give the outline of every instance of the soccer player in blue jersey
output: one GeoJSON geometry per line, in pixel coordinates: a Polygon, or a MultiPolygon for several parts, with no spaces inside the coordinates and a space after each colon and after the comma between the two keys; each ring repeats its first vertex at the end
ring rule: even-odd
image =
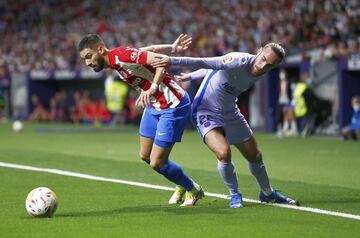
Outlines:
{"type": "Polygon", "coordinates": [[[259,197],[262,202],[270,202],[288,204],[296,204],[297,202],[282,194],[271,186],[261,152],[259,149],[251,129],[238,108],[236,102],[238,96],[256,82],[262,78],[261,76],[279,64],[285,56],[285,51],[282,46],[276,43],[269,43],[260,49],[258,54],[254,55],[247,53],[237,52],[233,52],[220,57],[199,58],[185,57],[170,57],[166,56],[154,61],[152,67],[167,67],[170,65],[175,65],[190,66],[199,70],[190,73],[181,75],[176,77],[178,81],[182,81],[204,79],[196,95],[192,104],[192,119],[198,130],[203,140],[209,148],[216,156],[218,160],[218,170],[224,181],[230,193],[230,208],[242,208],[242,195],[238,187],[238,183],[236,171],[234,165],[231,160],[231,154],[230,145],[234,145],[248,161],[249,168],[251,172],[255,177],[260,187],[260,192],[259,197]]]}
{"type": "MultiPolygon", "coordinates": [[[[149,65],[155,58],[162,55],[153,52],[169,53],[172,51],[186,49],[191,39],[182,35],[171,45],[155,45],[138,49],[129,47],[119,47],[112,49],[107,49],[102,39],[97,34],[90,34],[83,37],[79,44],[80,57],[84,60],[84,63],[95,71],[98,72],[104,69],[108,69],[116,71],[121,79],[141,93],[136,103],[145,109],[140,124],[140,156],[142,160],[150,164],[151,167],[170,181],[184,188],[183,195],[185,195],[185,199],[181,206],[194,206],[198,200],[205,196],[202,188],[188,177],[183,171],[181,167],[173,161],[169,159],[170,154],[175,143],[180,142],[190,111],[190,100],[188,95],[185,90],[181,88],[171,75],[167,74],[164,68],[154,68],[149,65]]],[[[169,203],[177,203],[182,200],[175,200],[172,196],[169,203]]]]}

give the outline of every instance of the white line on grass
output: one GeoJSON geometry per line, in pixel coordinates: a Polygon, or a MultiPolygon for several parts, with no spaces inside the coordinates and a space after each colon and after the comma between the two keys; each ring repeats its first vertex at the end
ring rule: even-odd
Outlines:
{"type": "MultiPolygon", "coordinates": [[[[103,177],[73,172],[63,170],[43,168],[29,166],[9,163],[0,162],[0,167],[4,167],[24,170],[49,173],[61,175],[66,176],[82,178],[91,180],[109,182],[129,185],[154,189],[163,190],[173,191],[175,189],[168,187],[162,186],[130,181],[103,177]]],[[[279,204],[268,204],[273,206],[286,208],[303,211],[328,215],[358,220],[360,220],[360,216],[352,214],[332,211],[324,210],[316,208],[305,207],[299,206],[300,207],[295,206],[279,204]]],[[[228,199],[227,195],[222,194],[212,193],[206,192],[205,194],[210,197],[222,198],[223,199],[228,199]]],[[[251,203],[261,203],[257,200],[244,198],[243,201],[251,203]]]]}

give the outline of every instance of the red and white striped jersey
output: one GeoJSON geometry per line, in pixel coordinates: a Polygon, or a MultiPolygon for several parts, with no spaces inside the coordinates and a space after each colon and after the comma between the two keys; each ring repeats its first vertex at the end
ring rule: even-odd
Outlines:
{"type": "MultiPolygon", "coordinates": [[[[116,70],[122,80],[123,80],[138,91],[145,91],[150,88],[155,74],[155,69],[147,64],[147,52],[142,50],[128,47],[118,47],[108,52],[109,60],[112,69],[116,70]]],[[[158,110],[176,107],[181,101],[183,99],[186,92],[177,83],[172,76],[166,73],[166,74],[155,95],[151,97],[151,106],[158,110]]]]}

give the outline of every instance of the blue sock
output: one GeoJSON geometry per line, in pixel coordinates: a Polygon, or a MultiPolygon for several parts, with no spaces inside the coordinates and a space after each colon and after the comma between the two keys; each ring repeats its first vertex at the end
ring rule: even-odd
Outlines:
{"type": "Polygon", "coordinates": [[[168,161],[163,167],[162,166],[158,172],[172,182],[185,188],[186,191],[190,191],[194,186],[193,182],[192,181],[183,171],[181,167],[169,159],[168,161]]]}

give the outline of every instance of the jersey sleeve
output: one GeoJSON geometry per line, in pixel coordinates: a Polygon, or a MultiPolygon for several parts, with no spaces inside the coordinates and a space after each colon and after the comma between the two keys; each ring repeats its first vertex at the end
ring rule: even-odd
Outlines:
{"type": "Polygon", "coordinates": [[[170,57],[171,65],[191,66],[198,69],[214,69],[218,70],[231,69],[238,68],[249,64],[250,60],[250,55],[246,53],[236,52],[231,52],[231,53],[218,57],[195,58],[189,57],[170,57]]]}
{"type": "Polygon", "coordinates": [[[204,78],[208,71],[207,69],[200,69],[195,71],[194,71],[190,73],[191,80],[195,80],[202,79],[204,78]]]}
{"type": "Polygon", "coordinates": [[[134,63],[144,65],[148,64],[147,63],[147,51],[142,50],[134,48],[127,47],[121,48],[120,48],[118,54],[120,61],[130,63],[134,63]]]}

